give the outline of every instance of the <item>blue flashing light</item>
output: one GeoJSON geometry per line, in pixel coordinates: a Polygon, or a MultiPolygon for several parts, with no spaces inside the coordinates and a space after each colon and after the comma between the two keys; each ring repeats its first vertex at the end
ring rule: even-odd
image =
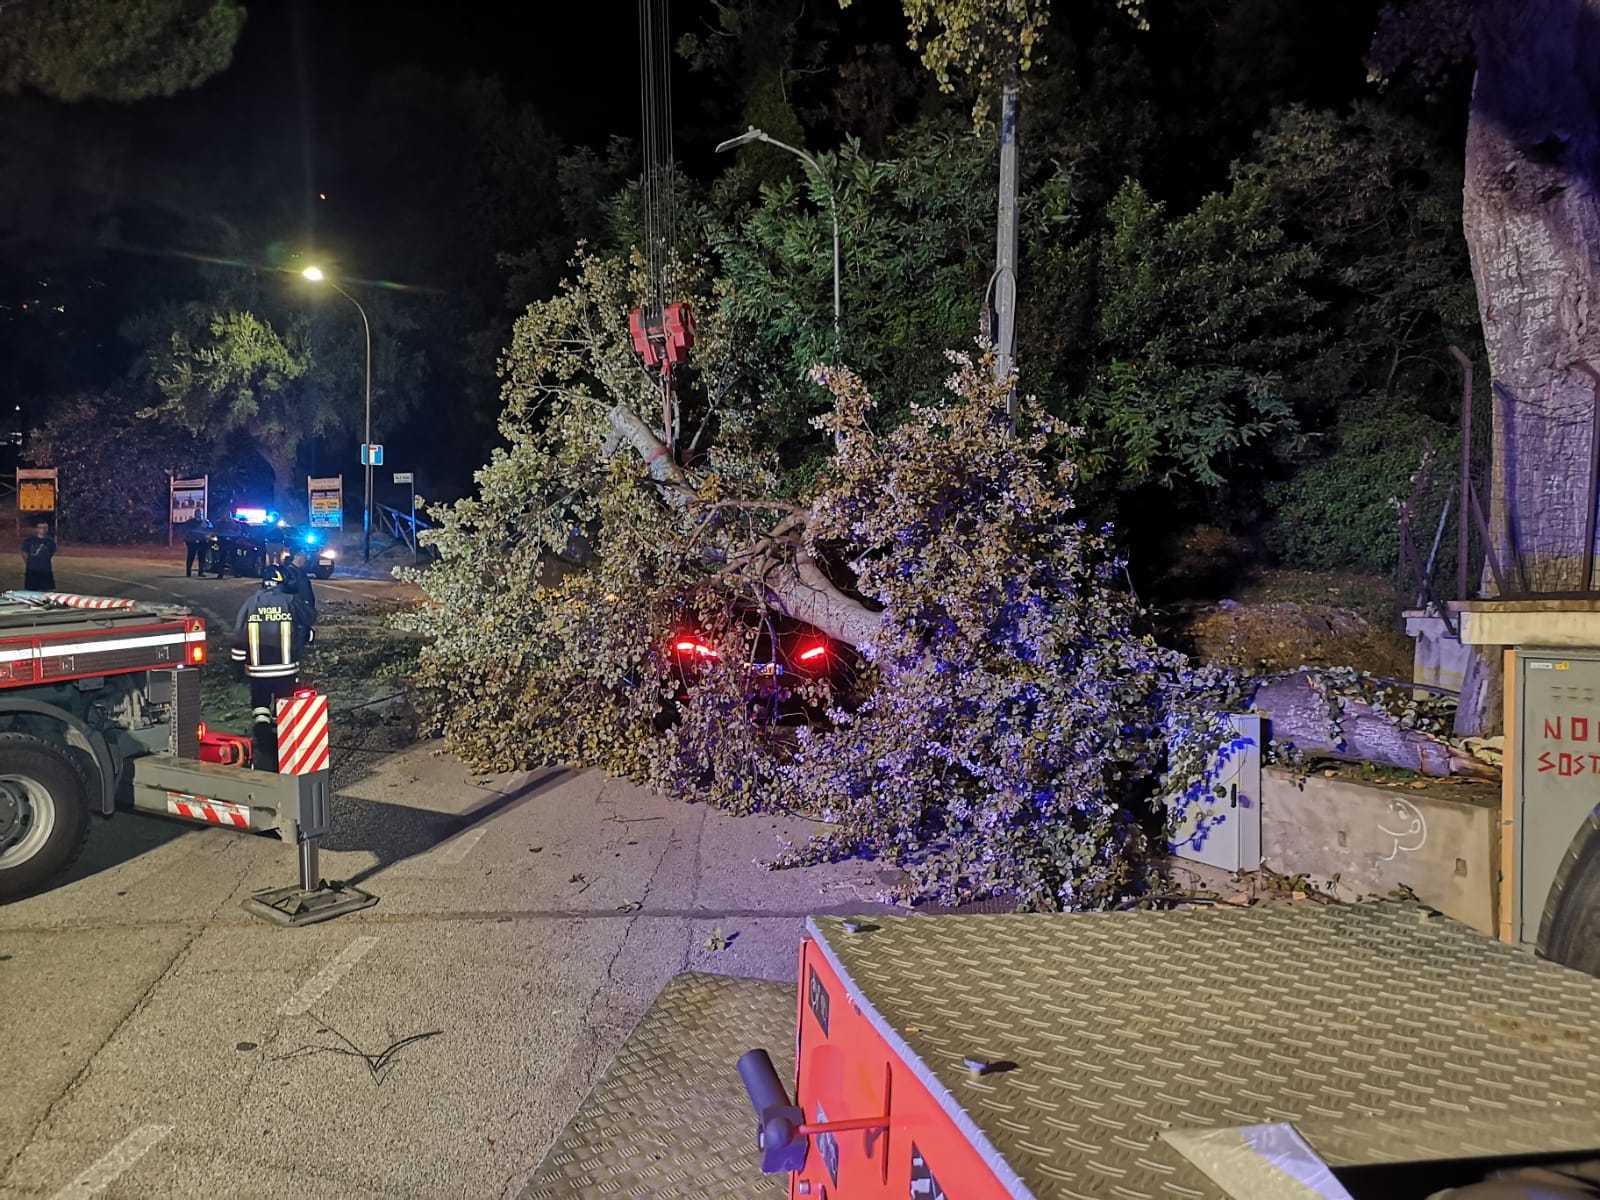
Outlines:
{"type": "Polygon", "coordinates": [[[305,535],[304,539],[304,543],[309,546],[313,546],[319,544],[320,538],[315,533],[305,535]]]}

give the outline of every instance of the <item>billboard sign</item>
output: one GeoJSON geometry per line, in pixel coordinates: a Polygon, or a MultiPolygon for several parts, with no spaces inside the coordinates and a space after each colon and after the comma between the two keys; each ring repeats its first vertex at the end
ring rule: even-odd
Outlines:
{"type": "Polygon", "coordinates": [[[342,479],[342,475],[331,477],[308,477],[308,501],[309,523],[312,527],[343,529],[344,524],[342,479]]]}
{"type": "Polygon", "coordinates": [[[53,514],[57,509],[58,472],[56,468],[36,469],[17,468],[16,481],[19,513],[40,514],[53,514]]]}
{"type": "Polygon", "coordinates": [[[195,519],[205,519],[208,514],[208,489],[209,475],[191,479],[171,478],[170,483],[169,508],[170,520],[173,525],[180,525],[195,519]]]}

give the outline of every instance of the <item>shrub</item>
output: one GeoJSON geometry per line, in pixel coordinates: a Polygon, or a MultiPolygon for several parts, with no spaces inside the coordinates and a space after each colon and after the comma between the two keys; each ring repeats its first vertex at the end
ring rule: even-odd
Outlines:
{"type": "MultiPolygon", "coordinates": [[[[1431,443],[1435,451],[1430,484],[1412,524],[1413,545],[1425,560],[1442,506],[1457,475],[1458,432],[1402,404],[1354,413],[1337,430],[1337,443],[1327,457],[1304,466],[1289,480],[1268,485],[1267,504],[1274,517],[1268,531],[1268,543],[1286,564],[1302,567],[1390,573],[1399,565],[1397,502],[1409,497],[1425,444],[1431,443]]],[[[1445,544],[1435,567],[1435,578],[1445,578],[1454,565],[1453,545],[1445,544]]]]}
{"type": "Polygon", "coordinates": [[[203,448],[191,436],[133,416],[133,405],[107,394],[82,394],[61,403],[47,422],[29,434],[23,457],[33,465],[60,469],[58,525],[63,536],[81,542],[124,544],[165,540],[167,530],[168,470],[184,471],[205,460],[203,448]]]}

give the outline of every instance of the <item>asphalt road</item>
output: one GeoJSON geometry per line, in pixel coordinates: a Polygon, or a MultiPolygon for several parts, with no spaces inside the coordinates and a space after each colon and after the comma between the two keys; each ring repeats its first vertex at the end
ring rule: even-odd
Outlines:
{"type": "MultiPolygon", "coordinates": [[[[475,776],[432,742],[377,760],[338,794],[322,874],[350,880],[381,897],[376,908],[305,929],[282,929],[251,918],[239,906],[253,891],[295,882],[293,849],[275,840],[124,813],[95,827],[82,860],[55,888],[0,911],[0,1199],[108,1197],[515,1197],[560,1127],[665,981],[684,969],[791,979],[805,913],[871,911],[880,882],[865,863],[770,874],[755,861],[808,830],[800,821],[729,817],[583,772],[475,776]]],[[[249,583],[185,580],[169,559],[65,552],[56,562],[60,588],[181,600],[220,620],[232,616],[249,583]]],[[[397,584],[336,579],[320,588],[370,602],[392,597],[397,584]]],[[[0,565],[0,587],[16,585],[21,565],[0,565]]]]}

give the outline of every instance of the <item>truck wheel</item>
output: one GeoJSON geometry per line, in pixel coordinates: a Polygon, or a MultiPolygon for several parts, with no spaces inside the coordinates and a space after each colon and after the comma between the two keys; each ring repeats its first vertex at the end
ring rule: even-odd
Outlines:
{"type": "Polygon", "coordinates": [[[1575,837],[1558,870],[1544,909],[1539,930],[1538,949],[1542,956],[1591,975],[1600,976],[1600,807],[1586,819],[1575,837]]]}
{"type": "Polygon", "coordinates": [[[0,900],[14,899],[38,889],[77,858],[89,829],[87,785],[65,751],[42,738],[16,733],[0,733],[0,900]]]}

